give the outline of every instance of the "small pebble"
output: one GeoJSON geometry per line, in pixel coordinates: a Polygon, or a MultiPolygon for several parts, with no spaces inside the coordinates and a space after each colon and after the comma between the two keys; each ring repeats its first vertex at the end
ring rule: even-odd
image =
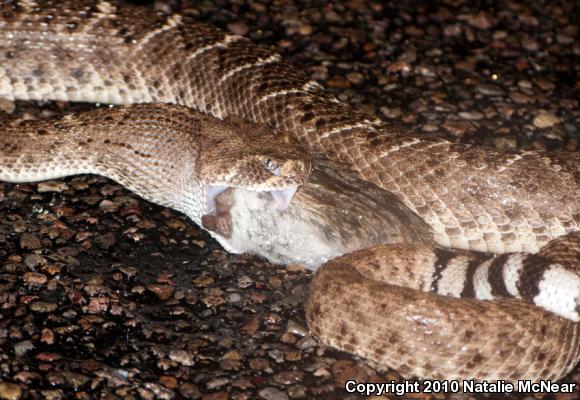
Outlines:
{"type": "Polygon", "coordinates": [[[151,284],[146,288],[155,294],[161,301],[165,301],[169,299],[173,295],[174,291],[174,287],[168,285],[158,284],[151,284]]]}
{"type": "Polygon", "coordinates": [[[5,400],[17,400],[21,399],[22,395],[22,390],[20,386],[12,383],[0,382],[0,399],[5,400]]]}
{"type": "Polygon", "coordinates": [[[23,275],[23,281],[28,284],[38,285],[42,285],[46,283],[48,279],[44,274],[37,273],[33,272],[28,272],[23,275]]]}
{"type": "Polygon", "coordinates": [[[295,399],[302,399],[306,397],[306,387],[305,387],[301,385],[294,385],[289,388],[287,392],[290,398],[295,399]]]}
{"type": "Polygon", "coordinates": [[[11,100],[5,99],[0,99],[0,112],[4,112],[7,114],[11,114],[14,112],[15,108],[15,102],[11,100]]]}
{"type": "Polygon", "coordinates": [[[482,113],[474,111],[469,112],[465,111],[467,112],[460,112],[458,115],[462,118],[466,120],[480,120],[484,118],[484,116],[482,113]]]}
{"type": "Polygon", "coordinates": [[[400,108],[381,107],[380,110],[381,112],[386,118],[395,119],[400,117],[402,113],[400,108]]]}
{"type": "Polygon", "coordinates": [[[534,118],[533,123],[537,128],[546,128],[551,127],[559,123],[560,119],[555,115],[551,113],[541,113],[534,118]]]}
{"type": "Polygon", "coordinates": [[[40,249],[42,245],[40,240],[37,235],[29,233],[23,233],[20,237],[20,247],[23,249],[33,250],[40,249]]]}
{"type": "Polygon", "coordinates": [[[31,254],[28,254],[24,259],[24,264],[30,268],[35,268],[39,266],[47,264],[46,263],[46,259],[43,257],[35,253],[31,254]]]}
{"type": "Polygon", "coordinates": [[[38,192],[42,193],[47,192],[62,192],[68,189],[68,187],[65,182],[59,181],[44,181],[46,182],[42,182],[38,183],[37,188],[38,192]]]}
{"type": "Polygon", "coordinates": [[[29,306],[31,310],[32,311],[38,313],[49,313],[55,311],[58,307],[58,305],[54,303],[50,303],[42,301],[38,301],[31,303],[29,306]]]}
{"type": "Polygon", "coordinates": [[[187,366],[191,366],[195,365],[195,362],[193,356],[188,352],[181,350],[171,350],[169,354],[169,358],[174,361],[182,365],[187,366]]]}
{"type": "Polygon", "coordinates": [[[34,345],[31,341],[27,340],[19,342],[18,342],[14,344],[14,352],[16,356],[21,357],[23,356],[30,351],[34,349],[34,345]]]}
{"type": "Polygon", "coordinates": [[[476,91],[486,96],[501,96],[504,94],[503,90],[499,87],[495,85],[485,84],[481,84],[476,87],[476,91]]]}
{"type": "Polygon", "coordinates": [[[236,21],[238,22],[233,22],[227,25],[228,30],[233,33],[237,35],[243,36],[247,34],[249,30],[249,28],[245,23],[241,21],[236,21]]]}
{"type": "Polygon", "coordinates": [[[268,387],[259,391],[258,394],[262,399],[267,400],[287,400],[289,399],[287,394],[276,388],[272,387],[268,387]]]}

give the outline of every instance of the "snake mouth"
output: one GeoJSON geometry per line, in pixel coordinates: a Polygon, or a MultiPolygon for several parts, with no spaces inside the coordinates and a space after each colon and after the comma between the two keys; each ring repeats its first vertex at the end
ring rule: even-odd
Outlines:
{"type": "MultiPolygon", "coordinates": [[[[230,252],[240,253],[231,242],[233,230],[233,223],[230,211],[234,204],[234,187],[211,185],[204,185],[204,192],[206,203],[206,211],[201,219],[201,226],[215,235],[219,242],[230,252]]],[[[282,210],[287,209],[298,187],[290,187],[284,190],[264,191],[271,194],[277,209],[282,210]]]]}
{"type": "Polygon", "coordinates": [[[290,187],[286,189],[270,191],[276,205],[277,209],[282,210],[286,210],[289,206],[293,197],[299,187],[295,186],[294,187],[290,187]]]}
{"type": "MultiPolygon", "coordinates": [[[[272,196],[277,209],[282,210],[286,210],[289,206],[299,186],[292,186],[285,189],[279,190],[266,190],[263,192],[269,192],[272,196]]],[[[204,191],[207,213],[211,213],[215,211],[216,207],[216,197],[225,191],[233,187],[228,186],[212,185],[205,184],[204,187],[204,191]]],[[[250,188],[245,190],[251,190],[250,188]]]]}

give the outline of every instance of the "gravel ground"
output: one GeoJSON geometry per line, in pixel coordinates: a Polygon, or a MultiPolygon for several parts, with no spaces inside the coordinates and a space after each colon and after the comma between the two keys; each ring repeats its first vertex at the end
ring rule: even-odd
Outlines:
{"type": "MultiPolygon", "coordinates": [[[[308,335],[302,307],[311,275],[299,266],[280,268],[250,256],[230,256],[203,232],[177,213],[142,201],[113,182],[100,177],[84,176],[38,184],[0,185],[0,399],[155,399],[353,399],[361,397],[345,393],[343,384],[348,379],[377,382],[400,379],[395,371],[378,372],[352,356],[317,346],[316,340],[308,335]]],[[[580,118],[578,73],[580,50],[577,1],[498,2],[449,0],[438,6],[416,0],[406,4],[359,1],[341,2],[273,0],[254,3],[239,1],[155,3],[163,11],[176,8],[260,43],[274,47],[336,93],[340,99],[381,118],[408,126],[428,137],[442,137],[504,149],[542,148],[578,151],[580,118]]],[[[414,399],[518,399],[578,399],[578,392],[571,395],[408,395],[414,399]]],[[[46,116],[86,107],[61,103],[43,104],[17,103],[15,112],[46,116]]],[[[564,380],[580,384],[580,367],[564,380]]]]}

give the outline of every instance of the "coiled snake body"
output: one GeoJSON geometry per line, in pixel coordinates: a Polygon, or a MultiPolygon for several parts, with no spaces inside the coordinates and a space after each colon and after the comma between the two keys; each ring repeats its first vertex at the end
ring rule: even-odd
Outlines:
{"type": "MultiPolygon", "coordinates": [[[[322,220],[332,228],[333,220],[306,203],[319,200],[312,192],[316,187],[330,193],[354,185],[353,198],[359,199],[361,187],[375,198],[394,203],[391,219],[387,211],[375,221],[413,227],[393,230],[395,239],[411,242],[368,249],[332,260],[319,270],[312,284],[307,310],[310,328],[327,344],[362,355],[378,365],[392,366],[404,374],[435,378],[473,378],[482,380],[553,379],[562,377],[576,365],[580,356],[579,304],[580,300],[579,255],[579,154],[536,152],[506,153],[443,141],[429,141],[386,125],[349,108],[271,50],[252,45],[246,38],[229,35],[180,15],[169,16],[109,1],[27,1],[0,1],[0,97],[8,99],[44,99],[122,104],[143,103],[175,103],[196,109],[218,118],[240,118],[288,133],[292,139],[262,137],[260,129],[224,145],[225,137],[235,137],[236,122],[218,123],[175,105],[141,105],[77,116],[51,123],[6,122],[3,126],[2,180],[34,180],[85,172],[99,173],[120,181],[149,200],[181,210],[198,223],[204,223],[228,250],[253,250],[270,257],[275,251],[241,237],[254,229],[276,236],[284,224],[281,212],[256,191],[271,190],[279,208],[286,208],[297,186],[305,182],[312,157],[329,159],[335,164],[313,171],[319,186],[306,184],[289,207],[290,220],[302,222],[319,237],[324,234],[312,220],[322,220]],[[210,140],[214,134],[222,137],[213,144],[225,151],[208,151],[212,146],[196,147],[190,159],[176,158],[187,147],[210,140]],[[262,204],[262,226],[252,226],[250,205],[262,204]],[[305,151],[282,150],[288,141],[296,140],[305,151]],[[193,127],[202,133],[198,142],[183,134],[193,127]],[[495,258],[474,255],[466,250],[504,254],[495,258]],[[218,215],[201,220],[216,200],[218,215]],[[237,187],[227,205],[227,192],[219,194],[228,186],[237,187]],[[26,146],[41,137],[45,145],[32,149],[26,146]],[[268,172],[246,177],[235,170],[268,172]],[[352,172],[334,176],[337,165],[352,172]],[[19,130],[29,133],[25,140],[18,140],[19,130]],[[238,151],[243,162],[236,165],[238,151]],[[226,234],[223,221],[230,221],[226,234]],[[94,122],[95,129],[84,128],[94,122]]],[[[367,239],[362,226],[357,245],[320,253],[322,258],[308,261],[314,266],[325,258],[381,242],[381,238],[367,239]]],[[[302,255],[276,252],[275,261],[287,262],[302,255]]]]}

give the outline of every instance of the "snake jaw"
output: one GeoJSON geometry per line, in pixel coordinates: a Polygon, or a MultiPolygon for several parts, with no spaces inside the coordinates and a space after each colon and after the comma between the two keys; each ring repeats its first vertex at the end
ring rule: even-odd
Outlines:
{"type": "Polygon", "coordinates": [[[290,187],[286,189],[281,190],[277,190],[269,191],[272,195],[277,208],[280,210],[284,210],[288,208],[292,199],[298,188],[298,186],[293,186],[295,187],[290,187]]]}
{"type": "MultiPolygon", "coordinates": [[[[272,196],[277,209],[280,210],[286,210],[289,206],[299,186],[293,186],[285,189],[268,191],[272,196]]],[[[205,184],[204,187],[204,193],[206,205],[206,213],[209,214],[215,211],[216,207],[216,197],[231,187],[228,186],[205,184]]]]}
{"type": "Polygon", "coordinates": [[[216,207],[216,198],[219,194],[223,192],[229,188],[228,186],[212,185],[204,185],[204,193],[206,205],[208,213],[212,213],[216,207]]]}

